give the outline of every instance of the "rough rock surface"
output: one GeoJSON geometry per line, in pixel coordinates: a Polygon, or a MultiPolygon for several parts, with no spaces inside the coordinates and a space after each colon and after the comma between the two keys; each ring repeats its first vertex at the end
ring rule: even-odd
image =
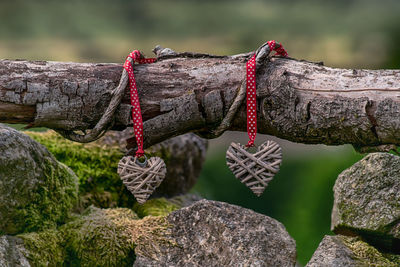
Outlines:
{"type": "Polygon", "coordinates": [[[206,200],[201,200],[190,206],[171,213],[167,218],[172,227],[171,236],[175,245],[162,245],[159,249],[152,252],[148,251],[146,255],[136,252],[137,256],[134,266],[296,266],[296,248],[295,241],[291,238],[282,224],[274,219],[247,209],[225,203],[206,200]]]}
{"type": "Polygon", "coordinates": [[[201,169],[206,157],[207,146],[208,144],[207,140],[200,137],[192,133],[181,135],[162,142],[150,148],[149,151],[154,151],[155,154],[164,158],[167,166],[167,173],[165,179],[156,190],[153,196],[160,196],[171,197],[187,193],[195,184],[200,174],[201,169]]]}
{"type": "Polygon", "coordinates": [[[400,263],[400,256],[396,255],[384,254],[380,252],[375,248],[371,246],[357,237],[352,237],[342,236],[325,236],[319,246],[306,266],[307,267],[350,267],[373,266],[397,267],[400,263]]]}
{"type": "Polygon", "coordinates": [[[12,267],[16,266],[23,267],[29,267],[31,266],[28,260],[25,256],[27,252],[24,247],[23,242],[20,238],[11,236],[4,235],[6,236],[0,236],[0,267],[12,267]]]}
{"type": "Polygon", "coordinates": [[[21,251],[31,266],[132,266],[135,259],[135,250],[145,254],[146,252],[156,248],[162,244],[167,244],[171,242],[169,226],[165,215],[156,216],[150,213],[167,214],[168,209],[167,200],[153,201],[153,206],[149,205],[143,208],[142,213],[153,215],[140,218],[132,209],[124,208],[102,209],[91,206],[80,215],[76,215],[67,223],[57,228],[47,229],[43,231],[19,234],[17,239],[19,247],[14,244],[13,237],[3,237],[11,239],[5,243],[0,238],[0,266],[3,267],[1,259],[8,263],[14,263],[21,251]],[[157,210],[156,206],[164,202],[157,210]],[[162,208],[166,209],[163,213],[162,208]]]}
{"type": "Polygon", "coordinates": [[[24,134],[7,126],[0,124],[0,233],[13,234],[43,229],[63,222],[77,199],[78,187],[77,177],[69,168],[59,162],[49,153],[47,149],[24,134]]]}
{"type": "Polygon", "coordinates": [[[38,232],[23,233],[16,236],[0,236],[0,266],[133,266],[191,266],[295,266],[296,262],[295,242],[288,234],[282,224],[268,217],[240,207],[220,202],[201,200],[188,207],[180,209],[168,214],[175,204],[167,205],[168,199],[154,199],[140,210],[141,216],[128,208],[101,209],[91,206],[83,214],[74,216],[70,221],[57,228],[53,228],[38,232]]]}
{"type": "Polygon", "coordinates": [[[340,174],[334,186],[334,204],[332,214],[332,223],[331,228],[337,233],[348,231],[356,232],[366,238],[375,245],[383,247],[387,249],[394,249],[395,243],[399,242],[400,232],[400,157],[386,153],[374,153],[367,156],[340,174]]]}

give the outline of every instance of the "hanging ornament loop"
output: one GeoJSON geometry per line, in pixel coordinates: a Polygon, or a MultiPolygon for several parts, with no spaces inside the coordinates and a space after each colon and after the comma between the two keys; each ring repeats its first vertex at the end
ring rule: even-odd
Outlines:
{"type": "Polygon", "coordinates": [[[147,156],[145,155],[143,155],[142,158],[135,157],[135,158],[134,162],[139,166],[143,168],[147,166],[147,156]],[[142,159],[143,161],[140,160],[142,159]]]}
{"type": "Polygon", "coordinates": [[[247,129],[249,140],[246,147],[251,147],[255,146],[254,144],[257,132],[257,118],[256,85],[256,63],[268,56],[273,51],[275,51],[277,55],[284,57],[288,57],[288,54],[281,44],[273,40],[267,42],[260,47],[246,63],[246,97],[247,119],[247,129]]]}
{"type": "MultiPolygon", "coordinates": [[[[205,132],[197,132],[200,136],[205,138],[210,139],[216,138],[220,136],[227,130],[232,126],[232,122],[237,112],[241,107],[243,102],[246,97],[247,87],[247,72],[246,75],[246,79],[243,80],[238,89],[238,91],[233,102],[230,106],[228,111],[221,122],[215,129],[210,129],[205,132]]],[[[275,51],[277,56],[287,57],[288,55],[286,51],[281,44],[277,42],[272,40],[265,43],[258,48],[255,53],[252,54],[250,60],[255,56],[255,66],[258,67],[262,65],[266,62],[268,62],[268,58],[272,51],[275,51]]],[[[247,63],[246,65],[246,73],[247,71],[247,63]]],[[[255,70],[253,74],[255,78],[255,70]]]]}
{"type": "Polygon", "coordinates": [[[132,110],[132,117],[134,133],[138,148],[134,157],[130,156],[124,156],[118,164],[118,173],[120,176],[122,181],[127,188],[135,197],[139,204],[143,204],[161,183],[165,177],[166,173],[166,166],[163,160],[158,157],[151,157],[148,159],[143,150],[143,123],[137,87],[133,67],[134,63],[142,64],[153,63],[157,59],[153,58],[144,58],[138,50],[134,50],[127,58],[123,67],[128,74],[129,80],[130,95],[132,110]]]}
{"type": "Polygon", "coordinates": [[[258,146],[255,153],[250,153],[249,148],[256,147],[255,142],[257,131],[257,110],[256,77],[256,66],[263,64],[272,51],[275,51],[277,55],[287,57],[288,55],[282,45],[273,40],[265,43],[253,54],[246,64],[246,100],[247,122],[247,131],[249,138],[248,144],[244,146],[237,143],[232,143],[228,149],[226,156],[227,164],[229,168],[240,181],[252,190],[255,195],[260,196],[279,169],[282,159],[281,147],[275,141],[267,141],[258,146]]]}
{"type": "Polygon", "coordinates": [[[144,58],[139,50],[134,50],[128,56],[123,67],[127,71],[129,78],[130,96],[132,108],[132,113],[133,127],[138,148],[136,152],[136,157],[141,159],[144,155],[143,144],[143,123],[140,104],[139,100],[137,87],[133,69],[133,63],[144,64],[152,63],[157,60],[154,58],[144,58]]]}

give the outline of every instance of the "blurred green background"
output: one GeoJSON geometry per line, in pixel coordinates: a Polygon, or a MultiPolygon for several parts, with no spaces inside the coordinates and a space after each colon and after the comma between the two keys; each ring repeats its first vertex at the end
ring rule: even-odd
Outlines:
{"type": "MultiPolygon", "coordinates": [[[[202,0],[130,1],[126,0],[108,1],[56,1],[0,0],[0,58],[90,62],[122,62],[131,50],[140,49],[150,56],[152,48],[158,44],[180,51],[206,52],[213,54],[232,54],[246,52],[255,49],[266,40],[275,39],[282,42],[292,58],[323,61],[328,66],[352,68],[400,68],[400,0],[346,0],[326,1],[306,0],[300,1],[290,0],[210,1],[202,0]]],[[[297,242],[299,262],[305,265],[325,233],[330,234],[330,214],[333,200],[332,187],[338,174],[362,157],[349,146],[334,147],[301,145],[279,140],[284,149],[284,159],[281,170],[260,198],[253,196],[248,189],[235,179],[225,165],[225,150],[231,141],[246,142],[246,133],[227,133],[220,138],[211,141],[206,163],[198,183],[193,190],[208,198],[234,203],[268,215],[281,221],[297,242]]],[[[266,138],[258,136],[258,143],[266,138]]]]}

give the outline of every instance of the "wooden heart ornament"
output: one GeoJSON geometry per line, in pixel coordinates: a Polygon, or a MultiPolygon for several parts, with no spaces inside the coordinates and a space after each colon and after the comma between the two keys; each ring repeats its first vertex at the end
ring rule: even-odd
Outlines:
{"type": "Polygon", "coordinates": [[[282,159],[282,150],[278,143],[271,140],[268,140],[258,147],[256,152],[253,154],[248,151],[248,148],[237,143],[232,143],[228,149],[226,155],[227,164],[229,168],[240,181],[252,190],[255,195],[260,196],[274,176],[279,170],[282,159]]]}
{"type": "Polygon", "coordinates": [[[125,156],[118,162],[118,173],[120,177],[124,184],[127,188],[135,197],[137,201],[141,204],[147,201],[147,200],[154,191],[161,183],[165,177],[166,173],[166,166],[164,162],[161,158],[157,157],[145,158],[145,162],[140,162],[136,157],[130,156],[125,156]]]}

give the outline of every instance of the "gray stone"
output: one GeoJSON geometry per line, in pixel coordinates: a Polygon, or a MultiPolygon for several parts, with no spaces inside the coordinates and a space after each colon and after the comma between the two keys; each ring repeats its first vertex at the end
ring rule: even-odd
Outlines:
{"type": "Polygon", "coordinates": [[[167,166],[167,173],[165,179],[157,189],[153,195],[153,197],[158,197],[162,196],[166,197],[170,197],[187,193],[196,183],[201,171],[206,156],[208,141],[192,133],[181,135],[164,141],[150,148],[149,151],[153,151],[153,153],[163,158],[167,166]]]}
{"type": "Polygon", "coordinates": [[[0,234],[13,234],[31,231],[36,231],[62,223],[77,200],[78,186],[78,180],[74,173],[67,167],[56,160],[47,149],[24,134],[7,126],[0,124],[0,234]]]}
{"type": "Polygon", "coordinates": [[[169,245],[163,245],[158,249],[152,252],[148,250],[145,254],[136,252],[137,256],[134,266],[296,266],[296,248],[295,241],[290,237],[285,228],[281,223],[269,217],[241,207],[220,202],[205,200],[201,200],[190,206],[171,213],[167,218],[172,228],[170,232],[173,240],[169,245]]]}
{"type": "Polygon", "coordinates": [[[349,267],[372,266],[398,267],[400,263],[400,256],[392,254],[386,254],[382,253],[362,240],[358,237],[349,237],[340,235],[338,236],[325,236],[314,253],[311,259],[305,267],[349,267]]]}
{"type": "Polygon", "coordinates": [[[332,214],[332,222],[331,229],[337,233],[348,232],[354,232],[365,237],[368,241],[379,247],[383,247],[387,249],[397,249],[393,247],[398,245],[400,234],[400,157],[386,153],[374,153],[368,155],[364,158],[340,174],[334,186],[334,204],[332,214]]]}
{"type": "Polygon", "coordinates": [[[30,267],[29,262],[25,255],[27,255],[27,251],[24,247],[23,241],[19,238],[11,236],[0,236],[0,267],[12,267],[16,266],[23,267],[30,267]]]}

